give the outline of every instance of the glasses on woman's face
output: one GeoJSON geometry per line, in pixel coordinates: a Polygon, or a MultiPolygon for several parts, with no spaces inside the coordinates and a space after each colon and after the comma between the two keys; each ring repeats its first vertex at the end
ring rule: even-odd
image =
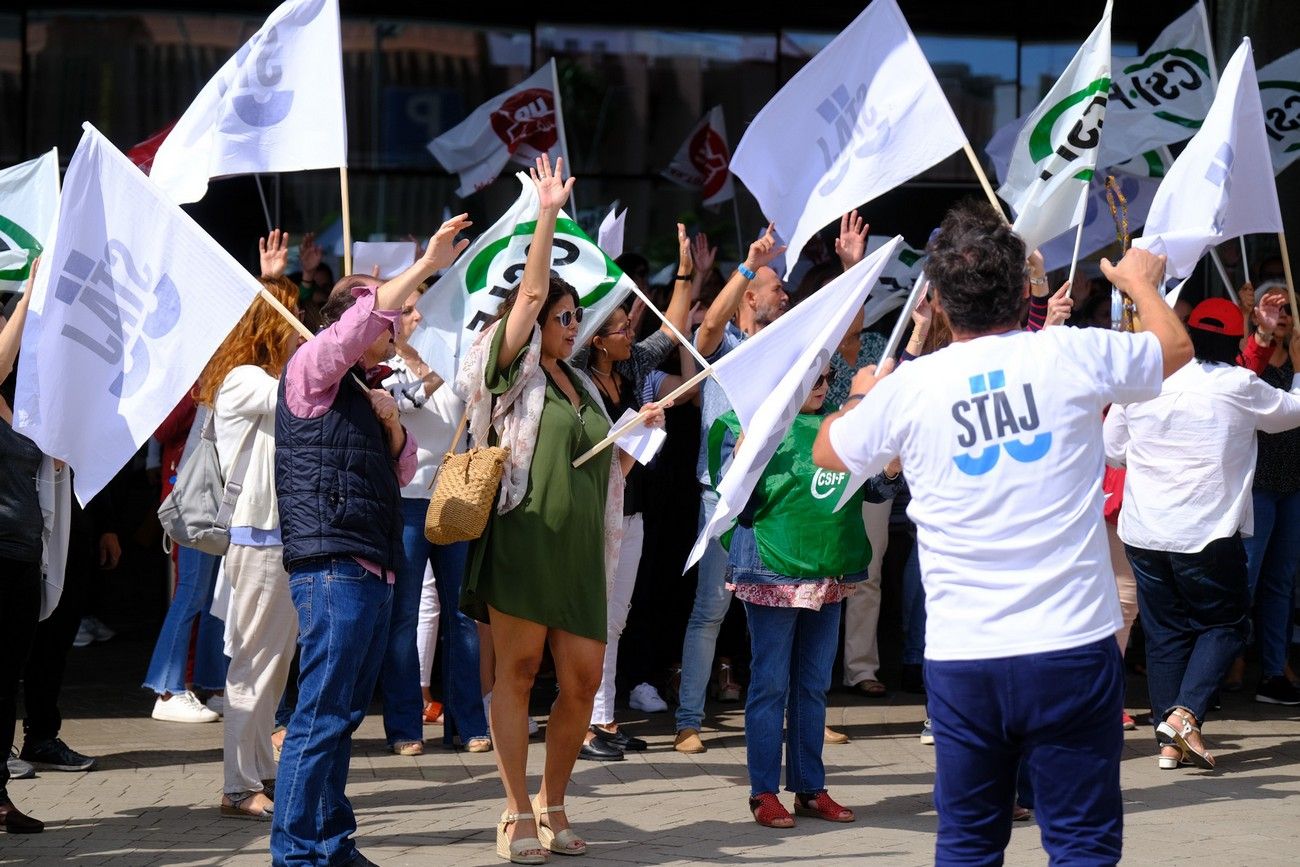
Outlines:
{"type": "Polygon", "coordinates": [[[568,328],[575,323],[581,324],[584,316],[584,308],[578,307],[571,311],[566,310],[554,315],[554,319],[564,328],[568,328]]]}
{"type": "Polygon", "coordinates": [[[630,322],[618,328],[609,331],[602,335],[603,337],[626,336],[631,334],[632,330],[630,322]]]}
{"type": "Polygon", "coordinates": [[[834,374],[827,372],[820,375],[815,382],[813,388],[816,389],[824,386],[828,387],[834,382],[834,374]]]}

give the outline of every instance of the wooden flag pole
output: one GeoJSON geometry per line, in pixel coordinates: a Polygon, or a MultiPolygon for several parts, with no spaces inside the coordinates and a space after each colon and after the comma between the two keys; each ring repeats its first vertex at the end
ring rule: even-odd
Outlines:
{"type": "Polygon", "coordinates": [[[342,215],[341,215],[344,252],[344,265],[343,272],[344,276],[352,274],[352,239],[350,223],[350,205],[347,166],[341,166],[339,170],[340,174],[342,215]]]}
{"type": "Polygon", "coordinates": [[[963,143],[963,150],[976,174],[979,181],[990,203],[996,212],[1006,221],[1006,216],[1001,204],[996,195],[987,176],[968,140],[963,143]]]}
{"type": "MultiPolygon", "coordinates": [[[[1280,247],[1280,254],[1282,259],[1286,283],[1292,310],[1300,309],[1297,304],[1294,279],[1284,230],[1280,231],[1278,235],[1280,247]]],[[[1293,328],[1297,334],[1300,334],[1300,317],[1292,316],[1293,328]]]]}
{"type": "Polygon", "coordinates": [[[706,368],[710,365],[700,354],[691,341],[684,335],[680,331],[633,282],[633,292],[642,302],[649,311],[653,312],[670,331],[688,350],[702,368],[706,368]]]}
{"type": "Polygon", "coordinates": [[[313,333],[264,286],[260,290],[260,297],[288,321],[300,335],[307,339],[314,337],[313,333]]]}
{"type": "MultiPolygon", "coordinates": [[[[585,453],[572,462],[572,467],[577,468],[587,462],[628,432],[642,423],[644,414],[640,412],[636,417],[621,427],[615,430],[585,453]]],[[[694,376],[687,380],[663,398],[659,399],[656,403],[664,403],[675,399],[689,390],[704,379],[713,374],[713,368],[708,366],[694,376]]]]}

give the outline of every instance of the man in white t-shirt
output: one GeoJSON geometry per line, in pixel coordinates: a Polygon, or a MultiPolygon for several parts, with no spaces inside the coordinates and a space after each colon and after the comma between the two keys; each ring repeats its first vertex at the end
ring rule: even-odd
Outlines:
{"type": "Polygon", "coordinates": [[[1122,807],[1119,784],[1123,670],[1114,634],[1122,622],[1102,519],[1102,408],[1109,403],[1147,399],[1159,393],[1162,380],[1192,357],[1188,335],[1157,291],[1164,259],[1132,249],[1117,267],[1103,260],[1103,273],[1135,301],[1146,331],[1139,334],[1062,327],[1029,334],[1018,327],[1029,294],[1024,243],[983,203],[959,206],[949,213],[929,249],[926,276],[953,330],[953,344],[877,380],[872,366],[858,372],[844,410],[825,420],[813,452],[818,465],[864,477],[878,472],[895,455],[901,456],[913,497],[907,513],[916,525],[927,611],[925,676],[936,747],[937,863],[999,863],[1009,836],[1017,770],[1022,762],[1032,784],[1045,848],[1053,862],[1116,863],[1122,850],[1122,807]]]}

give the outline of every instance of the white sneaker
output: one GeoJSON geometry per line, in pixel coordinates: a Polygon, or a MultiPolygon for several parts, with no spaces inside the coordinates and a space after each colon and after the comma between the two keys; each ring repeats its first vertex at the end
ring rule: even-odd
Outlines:
{"type": "Polygon", "coordinates": [[[656,689],[648,683],[641,683],[632,690],[629,699],[629,706],[634,709],[649,713],[667,712],[668,706],[656,689]]]}
{"type": "MultiPolygon", "coordinates": [[[[530,737],[538,734],[540,730],[537,722],[530,716],[528,718],[528,734],[530,737]]],[[[492,693],[490,692],[483,696],[483,702],[485,717],[490,718],[490,710],[492,693]]]]}
{"type": "Polygon", "coordinates": [[[172,695],[170,699],[164,700],[161,696],[157,698],[151,716],[155,720],[185,723],[206,723],[215,722],[221,718],[217,713],[204,706],[191,691],[187,690],[182,693],[172,695]]]}
{"type": "Polygon", "coordinates": [[[94,641],[99,642],[108,641],[114,637],[117,633],[97,618],[93,616],[89,616],[82,619],[82,628],[89,631],[94,641]]]}
{"type": "Polygon", "coordinates": [[[221,716],[224,716],[224,696],[214,694],[208,698],[204,705],[205,707],[221,716]]]}
{"type": "Polygon", "coordinates": [[[92,631],[83,620],[79,627],[73,642],[74,647],[82,648],[88,646],[93,643],[95,639],[92,631]]]}

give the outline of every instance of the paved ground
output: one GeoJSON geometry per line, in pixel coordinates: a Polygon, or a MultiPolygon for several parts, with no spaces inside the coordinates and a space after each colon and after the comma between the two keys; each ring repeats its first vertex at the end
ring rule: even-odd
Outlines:
{"type": "MultiPolygon", "coordinates": [[[[651,751],[620,764],[579,763],[569,801],[574,819],[592,843],[591,855],[573,867],[597,864],[679,864],[721,861],[744,864],[845,864],[918,865],[930,862],[936,818],[930,802],[934,753],[916,738],[924,710],[916,696],[899,695],[874,703],[834,693],[831,722],[853,736],[851,745],[826,747],[830,789],[859,815],[852,826],[802,820],[794,831],[760,829],[747,817],[742,719],[738,706],[717,706],[707,754],[685,757],[671,751],[671,716],[660,713],[634,727],[651,741],[651,751]]],[[[46,833],[28,838],[0,834],[0,864],[165,865],[247,865],[268,863],[266,825],[219,817],[216,807],[221,781],[220,724],[189,726],[151,721],[148,696],[130,687],[147,660],[147,643],[122,639],[75,652],[66,698],[64,738],[75,748],[101,757],[99,769],[89,774],[51,774],[11,784],[11,794],[24,809],[49,823],[46,833]]],[[[1286,709],[1261,707],[1240,696],[1227,696],[1221,719],[1212,721],[1209,738],[1221,759],[1218,772],[1157,772],[1147,731],[1129,733],[1122,774],[1126,807],[1126,859],[1133,863],[1296,864],[1300,850],[1300,717],[1286,709]]],[[[421,758],[385,755],[379,719],[371,715],[359,733],[348,790],[359,815],[361,848],[382,865],[496,865],[490,825],[504,804],[490,755],[442,750],[439,726],[425,728],[435,742],[421,758]]],[[[1033,823],[1016,826],[1007,858],[1010,864],[1046,863],[1033,823]]],[[[1130,680],[1130,701],[1144,701],[1141,681],[1130,680]]],[[[541,749],[533,750],[532,772],[540,771],[541,749]]]]}

